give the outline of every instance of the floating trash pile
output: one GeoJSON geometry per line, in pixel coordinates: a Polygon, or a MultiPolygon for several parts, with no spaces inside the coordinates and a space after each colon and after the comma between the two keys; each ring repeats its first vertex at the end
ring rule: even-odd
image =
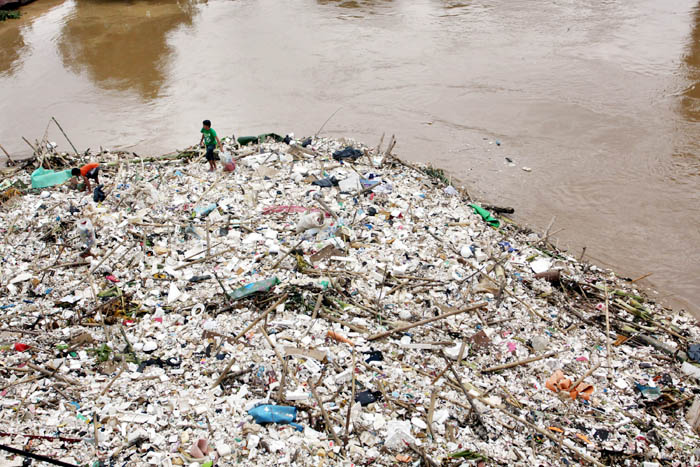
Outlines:
{"type": "Polygon", "coordinates": [[[698,431],[700,412],[700,338],[694,318],[657,305],[627,280],[557,250],[545,236],[528,231],[470,199],[438,170],[402,162],[387,149],[369,149],[346,140],[288,139],[248,138],[246,147],[224,138],[226,169],[209,174],[196,151],[160,158],[130,159],[107,152],[80,161],[101,163],[100,203],[69,182],[33,190],[29,174],[17,171],[3,183],[1,290],[2,341],[0,445],[17,450],[0,454],[6,465],[22,465],[24,455],[71,465],[437,465],[693,465],[700,462],[698,431]]]}

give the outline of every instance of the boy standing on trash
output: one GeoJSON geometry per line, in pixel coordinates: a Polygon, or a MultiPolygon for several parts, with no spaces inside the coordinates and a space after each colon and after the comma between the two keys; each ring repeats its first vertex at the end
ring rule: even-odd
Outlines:
{"type": "Polygon", "coordinates": [[[221,151],[221,143],[217,134],[213,128],[211,128],[211,120],[203,120],[203,127],[201,130],[202,135],[199,145],[205,144],[206,150],[206,159],[209,163],[210,167],[209,171],[212,172],[216,170],[216,164],[214,151],[217,146],[221,151]]]}
{"type": "Polygon", "coordinates": [[[71,171],[71,175],[78,177],[82,177],[84,181],[87,191],[90,192],[91,190],[90,179],[94,179],[96,184],[99,185],[99,171],[100,167],[98,163],[90,163],[85,165],[80,168],[73,168],[71,171]]]}

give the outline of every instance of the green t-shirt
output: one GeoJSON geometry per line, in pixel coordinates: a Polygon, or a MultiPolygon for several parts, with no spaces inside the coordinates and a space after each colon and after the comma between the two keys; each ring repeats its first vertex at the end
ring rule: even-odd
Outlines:
{"type": "Polygon", "coordinates": [[[204,142],[206,146],[216,145],[217,144],[216,140],[217,134],[213,128],[207,129],[201,128],[201,132],[204,136],[204,142]]]}

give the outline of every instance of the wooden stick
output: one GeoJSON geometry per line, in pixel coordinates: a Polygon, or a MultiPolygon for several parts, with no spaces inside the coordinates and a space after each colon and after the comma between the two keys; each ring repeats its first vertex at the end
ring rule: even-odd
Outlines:
{"type": "Polygon", "coordinates": [[[676,405],[684,403],[694,398],[696,396],[693,394],[691,395],[681,399],[658,406],[657,409],[662,409],[669,408],[676,405]]]}
{"type": "Polygon", "coordinates": [[[304,240],[300,240],[297,244],[286,252],[272,267],[273,270],[277,268],[281,263],[292,251],[296,250],[296,248],[300,246],[303,241],[304,240]]]}
{"type": "Polygon", "coordinates": [[[417,454],[420,455],[424,462],[430,467],[440,467],[440,464],[439,464],[432,459],[420,448],[419,448],[412,443],[406,443],[407,446],[413,451],[417,454]]]}
{"type": "MultiPolygon", "coordinates": [[[[464,340],[463,340],[459,351],[457,360],[457,364],[460,365],[466,345],[466,341],[464,340]]],[[[450,366],[446,365],[442,371],[437,375],[435,377],[431,382],[431,385],[435,385],[436,382],[446,373],[450,366]]]]}
{"type": "Polygon", "coordinates": [[[322,291],[318,293],[316,301],[312,315],[312,319],[314,320],[317,318],[319,310],[323,301],[323,291],[322,291]]]}
{"type": "Polygon", "coordinates": [[[36,336],[45,334],[45,332],[36,331],[19,329],[17,328],[0,328],[0,332],[13,332],[25,334],[32,335],[36,336]]]}
{"type": "Polygon", "coordinates": [[[11,447],[10,446],[0,445],[0,449],[8,452],[12,454],[23,456],[23,457],[38,460],[38,461],[61,467],[79,467],[75,464],[72,464],[58,460],[45,456],[28,451],[11,447]]]}
{"type": "Polygon", "coordinates": [[[196,207],[206,194],[207,194],[223,179],[225,175],[221,175],[209,188],[202,193],[197,200],[192,206],[196,207]]]}
{"type": "Polygon", "coordinates": [[[480,413],[478,409],[473,400],[473,396],[468,392],[461,381],[461,380],[445,353],[443,350],[442,355],[453,375],[460,388],[468,400],[472,410],[474,413],[480,425],[482,425],[485,430],[486,426],[483,421],[480,413]]]}
{"type": "Polygon", "coordinates": [[[101,391],[100,396],[104,395],[111,387],[114,383],[121,375],[124,371],[126,367],[124,364],[124,357],[122,354],[121,364],[122,362],[120,370],[114,378],[107,384],[105,388],[101,391]]]}
{"type": "Polygon", "coordinates": [[[349,429],[351,417],[351,412],[353,404],[354,404],[356,387],[355,383],[356,379],[356,356],[355,351],[353,348],[352,357],[353,362],[352,377],[352,383],[351,397],[348,403],[348,408],[347,412],[345,428],[344,445],[347,445],[349,438],[349,429]]]}
{"type": "Polygon", "coordinates": [[[53,269],[57,269],[65,267],[71,267],[88,266],[91,264],[88,262],[82,261],[80,261],[76,262],[64,263],[50,266],[42,269],[36,272],[38,273],[53,269]]]}
{"type": "Polygon", "coordinates": [[[67,383],[73,385],[81,386],[81,384],[76,381],[61,375],[56,375],[56,374],[30,362],[28,362],[27,365],[28,367],[37,371],[49,377],[54,377],[54,378],[67,383]]]}
{"type": "Polygon", "coordinates": [[[209,232],[210,226],[210,222],[208,216],[206,219],[206,247],[207,255],[205,256],[211,256],[210,245],[210,230],[209,232]]]}
{"type": "Polygon", "coordinates": [[[314,195],[314,198],[321,207],[333,217],[336,221],[338,220],[338,216],[328,207],[320,194],[316,193],[316,195],[314,195]]]}
{"type": "Polygon", "coordinates": [[[392,277],[401,278],[399,279],[416,280],[434,282],[441,283],[446,282],[443,280],[430,278],[422,277],[407,275],[392,275],[392,277]]]}
{"type": "Polygon", "coordinates": [[[631,280],[631,283],[635,283],[644,279],[654,274],[652,273],[654,272],[650,272],[650,273],[645,274],[635,279],[631,280]]]}
{"type": "Polygon", "coordinates": [[[35,154],[37,151],[37,150],[24,136],[20,137],[23,139],[25,143],[26,143],[31,147],[35,154]]]}
{"type": "Polygon", "coordinates": [[[2,387],[0,387],[0,391],[4,391],[4,390],[14,386],[29,382],[31,382],[43,377],[45,376],[34,376],[28,378],[13,382],[6,385],[2,387]]]}
{"type": "MultiPolygon", "coordinates": [[[[279,352],[274,344],[265,330],[263,326],[259,326],[258,328],[268,343],[271,347],[282,366],[282,372],[286,364],[284,359],[279,352]]],[[[284,390],[284,373],[282,373],[283,377],[279,386],[278,399],[280,403],[283,403],[285,399],[284,390]]]]}
{"type": "Polygon", "coordinates": [[[432,438],[435,439],[435,435],[432,427],[433,419],[435,404],[437,398],[438,388],[433,388],[431,395],[430,403],[429,408],[426,419],[428,427],[429,432],[432,438]]]}
{"type": "Polygon", "coordinates": [[[462,313],[486,307],[489,304],[486,302],[480,302],[465,308],[451,312],[442,314],[434,317],[425,319],[417,322],[395,328],[394,329],[369,336],[367,340],[371,341],[383,338],[393,334],[427,324],[462,313]]]}
{"type": "MultiPolygon", "coordinates": [[[[207,248],[205,248],[195,253],[189,255],[184,258],[186,261],[199,255],[207,252],[207,248]]],[[[225,242],[219,242],[211,246],[213,248],[223,244],[225,242]]],[[[141,224],[139,225],[143,225],[145,224],[141,224]]],[[[178,224],[173,224],[176,225],[178,224]]]]}
{"type": "Polygon", "coordinates": [[[606,328],[606,343],[608,374],[608,378],[611,379],[612,377],[611,353],[610,344],[610,328],[609,305],[609,298],[608,293],[607,284],[606,282],[604,286],[605,300],[605,306],[606,328]]]}
{"type": "MultiPolygon", "coordinates": [[[[287,298],[288,294],[286,293],[278,300],[259,316],[243,330],[236,335],[230,343],[235,343],[238,339],[251,329],[264,318],[279,305],[284,302],[287,298]]],[[[219,385],[233,365],[237,360],[236,358],[232,358],[217,380],[212,386],[213,388],[219,385]]]]}
{"type": "Polygon", "coordinates": [[[120,247],[125,244],[127,240],[125,239],[112,249],[109,253],[102,257],[100,261],[97,265],[90,269],[89,273],[92,273],[96,270],[120,247]]]}
{"type": "Polygon", "coordinates": [[[217,253],[215,253],[209,256],[206,256],[203,258],[186,263],[175,268],[174,270],[179,270],[192,265],[204,262],[240,248],[239,246],[236,246],[217,253]]]}
{"type": "Polygon", "coordinates": [[[538,243],[546,243],[550,234],[550,230],[554,223],[556,219],[556,216],[553,216],[545,231],[544,236],[538,243]]]}
{"type": "Polygon", "coordinates": [[[56,119],[52,116],[51,118],[57,126],[68,142],[73,149],[75,154],[78,155],[78,151],[77,150],[63,129],[56,119]]]}
{"type": "Polygon", "coordinates": [[[327,431],[329,431],[338,446],[341,446],[342,444],[340,440],[334,430],[331,424],[330,419],[324,407],[322,402],[318,396],[313,381],[309,380],[308,385],[310,388],[313,396],[320,408],[322,415],[324,419],[327,431]]]}
{"type": "Polygon", "coordinates": [[[215,271],[212,271],[218,283],[222,290],[225,299],[227,303],[231,303],[231,298],[225,287],[215,271]]]}
{"type": "Polygon", "coordinates": [[[330,314],[324,307],[323,310],[325,311],[320,313],[321,317],[330,321],[335,322],[342,325],[355,332],[365,333],[369,330],[361,326],[355,325],[341,319],[335,317],[330,314]]]}
{"type": "Polygon", "coordinates": [[[481,370],[481,373],[485,373],[497,371],[514,367],[526,364],[546,358],[548,358],[558,354],[558,352],[549,352],[549,353],[534,357],[506,364],[495,366],[489,367],[481,370]]]}
{"type": "Polygon", "coordinates": [[[574,390],[578,387],[577,386],[583,382],[583,380],[589,376],[601,366],[600,362],[595,365],[595,366],[591,368],[578,379],[577,379],[571,387],[573,391],[574,390]]]}
{"type": "Polygon", "coordinates": [[[94,431],[95,443],[95,457],[98,457],[99,448],[98,425],[97,414],[95,410],[93,413],[93,419],[92,419],[94,431]]]}
{"type": "Polygon", "coordinates": [[[1,149],[6,156],[10,162],[14,164],[14,162],[11,157],[9,153],[6,151],[2,145],[0,145],[0,151],[1,149]]]}
{"type": "Polygon", "coordinates": [[[332,113],[319,129],[316,133],[315,132],[314,138],[318,137],[318,136],[325,126],[332,118],[335,115],[342,109],[342,106],[332,113]]]}

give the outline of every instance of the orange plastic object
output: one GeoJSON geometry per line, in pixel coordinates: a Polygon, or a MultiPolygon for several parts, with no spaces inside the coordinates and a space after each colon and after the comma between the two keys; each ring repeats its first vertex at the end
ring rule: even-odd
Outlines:
{"type": "Polygon", "coordinates": [[[403,454],[399,454],[395,457],[397,461],[405,463],[408,463],[412,461],[412,457],[408,455],[403,454]]]}
{"type": "Polygon", "coordinates": [[[570,392],[571,397],[575,400],[579,396],[585,400],[589,400],[594,391],[594,386],[586,383],[580,383],[577,387],[570,392]]]}
{"type": "Polygon", "coordinates": [[[332,339],[338,342],[345,343],[350,344],[348,345],[354,346],[354,343],[344,336],[340,334],[333,331],[328,331],[327,333],[327,337],[332,339]]]}
{"type": "Polygon", "coordinates": [[[564,431],[560,428],[553,426],[549,426],[548,429],[552,431],[555,431],[560,433],[564,433],[564,431]]]}
{"type": "Polygon", "coordinates": [[[589,444],[593,444],[588,437],[579,433],[576,433],[576,436],[583,441],[589,444]]]}
{"type": "Polygon", "coordinates": [[[548,389],[554,392],[557,392],[570,389],[572,381],[565,377],[561,370],[556,370],[547,381],[545,385],[548,389]]]}

